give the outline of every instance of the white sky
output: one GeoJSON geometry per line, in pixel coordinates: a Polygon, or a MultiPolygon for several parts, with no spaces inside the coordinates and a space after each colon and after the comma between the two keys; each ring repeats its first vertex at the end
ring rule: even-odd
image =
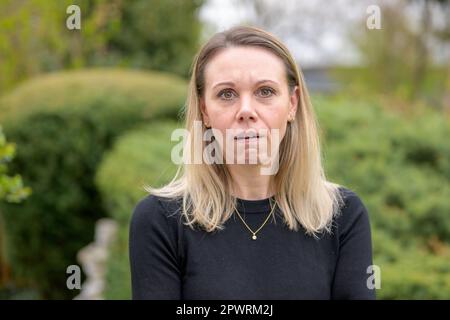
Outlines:
{"type": "MultiPolygon", "coordinates": [[[[381,4],[390,0],[335,0],[331,1],[309,0],[272,0],[274,8],[280,5],[301,8],[300,13],[289,18],[288,24],[301,26],[303,32],[286,32],[286,29],[278,34],[276,30],[268,30],[278,36],[289,48],[299,63],[303,66],[318,66],[335,64],[350,65],[358,63],[358,55],[347,35],[349,30],[355,28],[356,22],[366,18],[370,15],[366,12],[368,4],[381,4]]],[[[253,18],[253,13],[238,0],[208,0],[200,12],[200,18],[207,26],[204,35],[204,40],[219,30],[220,31],[253,18]]],[[[411,19],[412,26],[417,25],[417,10],[413,8],[408,9],[408,15],[411,19]]],[[[441,49],[437,52],[441,59],[448,57],[448,46],[445,52],[441,49]]],[[[369,32],[376,32],[376,29],[369,32]]]]}
{"type": "MultiPolygon", "coordinates": [[[[306,66],[325,65],[337,63],[342,64],[353,64],[357,62],[357,54],[355,50],[351,49],[351,45],[343,35],[340,30],[334,30],[330,28],[320,32],[320,36],[311,41],[302,41],[293,36],[289,37],[277,34],[276,30],[267,30],[278,35],[281,39],[289,48],[294,56],[302,66],[306,66]]],[[[226,29],[242,22],[247,18],[251,18],[253,13],[241,4],[234,1],[209,0],[204,6],[200,13],[200,17],[209,27],[203,37],[208,38],[212,33],[226,29]]],[[[309,10],[322,10],[324,2],[319,2],[319,0],[309,0],[306,2],[302,2],[301,6],[309,10]]],[[[326,7],[328,11],[325,15],[331,19],[336,18],[333,13],[333,7],[337,7],[342,1],[335,1],[333,6],[331,1],[327,2],[326,7]]],[[[306,27],[313,28],[315,23],[319,24],[322,22],[309,19],[306,27]]],[[[285,0],[281,1],[276,1],[285,5],[296,5],[295,2],[285,0]]],[[[356,11],[348,12],[348,17],[356,11]]],[[[322,19],[324,14],[321,14],[322,19]]]]}

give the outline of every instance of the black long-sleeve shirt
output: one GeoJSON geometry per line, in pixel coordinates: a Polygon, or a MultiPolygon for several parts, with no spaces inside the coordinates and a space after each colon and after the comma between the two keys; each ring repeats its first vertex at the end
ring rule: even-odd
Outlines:
{"type": "MultiPolygon", "coordinates": [[[[341,208],[341,213],[333,221],[332,234],[324,233],[317,240],[303,231],[291,231],[283,222],[280,211],[275,210],[275,220],[270,219],[257,234],[257,240],[252,240],[250,232],[235,214],[226,222],[224,230],[209,233],[200,229],[192,230],[181,222],[181,200],[168,199],[150,195],[142,199],[135,207],[130,224],[129,247],[132,282],[132,299],[224,299],[228,300],[241,299],[257,300],[278,299],[375,299],[375,289],[368,289],[368,268],[372,263],[371,231],[367,210],[358,196],[348,189],[340,188],[345,203],[341,208]]],[[[237,209],[251,229],[255,230],[262,225],[270,210],[270,200],[247,200],[237,199],[237,209]]]]}

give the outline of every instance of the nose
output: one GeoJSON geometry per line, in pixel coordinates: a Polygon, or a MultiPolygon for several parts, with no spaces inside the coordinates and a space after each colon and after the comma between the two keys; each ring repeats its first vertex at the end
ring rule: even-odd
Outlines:
{"type": "Polygon", "coordinates": [[[251,96],[242,95],[240,100],[239,109],[236,115],[237,121],[239,122],[256,121],[257,119],[257,114],[254,108],[254,104],[252,101],[251,96]]]}

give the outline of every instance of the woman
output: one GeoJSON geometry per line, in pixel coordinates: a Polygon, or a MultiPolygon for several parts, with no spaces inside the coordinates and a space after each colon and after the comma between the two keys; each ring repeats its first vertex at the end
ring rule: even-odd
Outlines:
{"type": "Polygon", "coordinates": [[[184,156],[190,151],[204,151],[213,145],[215,149],[198,162],[184,163],[171,183],[159,189],[147,188],[150,194],[137,204],[132,217],[130,229],[130,255],[133,299],[375,299],[375,291],[368,286],[370,274],[366,272],[372,264],[371,235],[367,210],[356,194],[347,189],[327,181],[323,172],[315,118],[303,78],[287,48],[271,34],[253,27],[235,27],[213,36],[200,50],[193,63],[188,100],[186,106],[186,128],[191,134],[201,120],[200,138],[208,131],[212,139],[198,139],[198,133],[189,135],[184,156]]]}

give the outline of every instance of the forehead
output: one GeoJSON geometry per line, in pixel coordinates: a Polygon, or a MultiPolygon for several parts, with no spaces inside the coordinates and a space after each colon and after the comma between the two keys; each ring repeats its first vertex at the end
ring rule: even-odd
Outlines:
{"type": "Polygon", "coordinates": [[[285,68],[282,59],[277,56],[273,53],[266,49],[257,47],[241,47],[225,48],[212,57],[206,66],[205,73],[205,81],[207,86],[212,85],[217,82],[228,81],[232,81],[236,83],[241,82],[255,82],[262,79],[276,81],[282,84],[285,80],[285,68]]]}

